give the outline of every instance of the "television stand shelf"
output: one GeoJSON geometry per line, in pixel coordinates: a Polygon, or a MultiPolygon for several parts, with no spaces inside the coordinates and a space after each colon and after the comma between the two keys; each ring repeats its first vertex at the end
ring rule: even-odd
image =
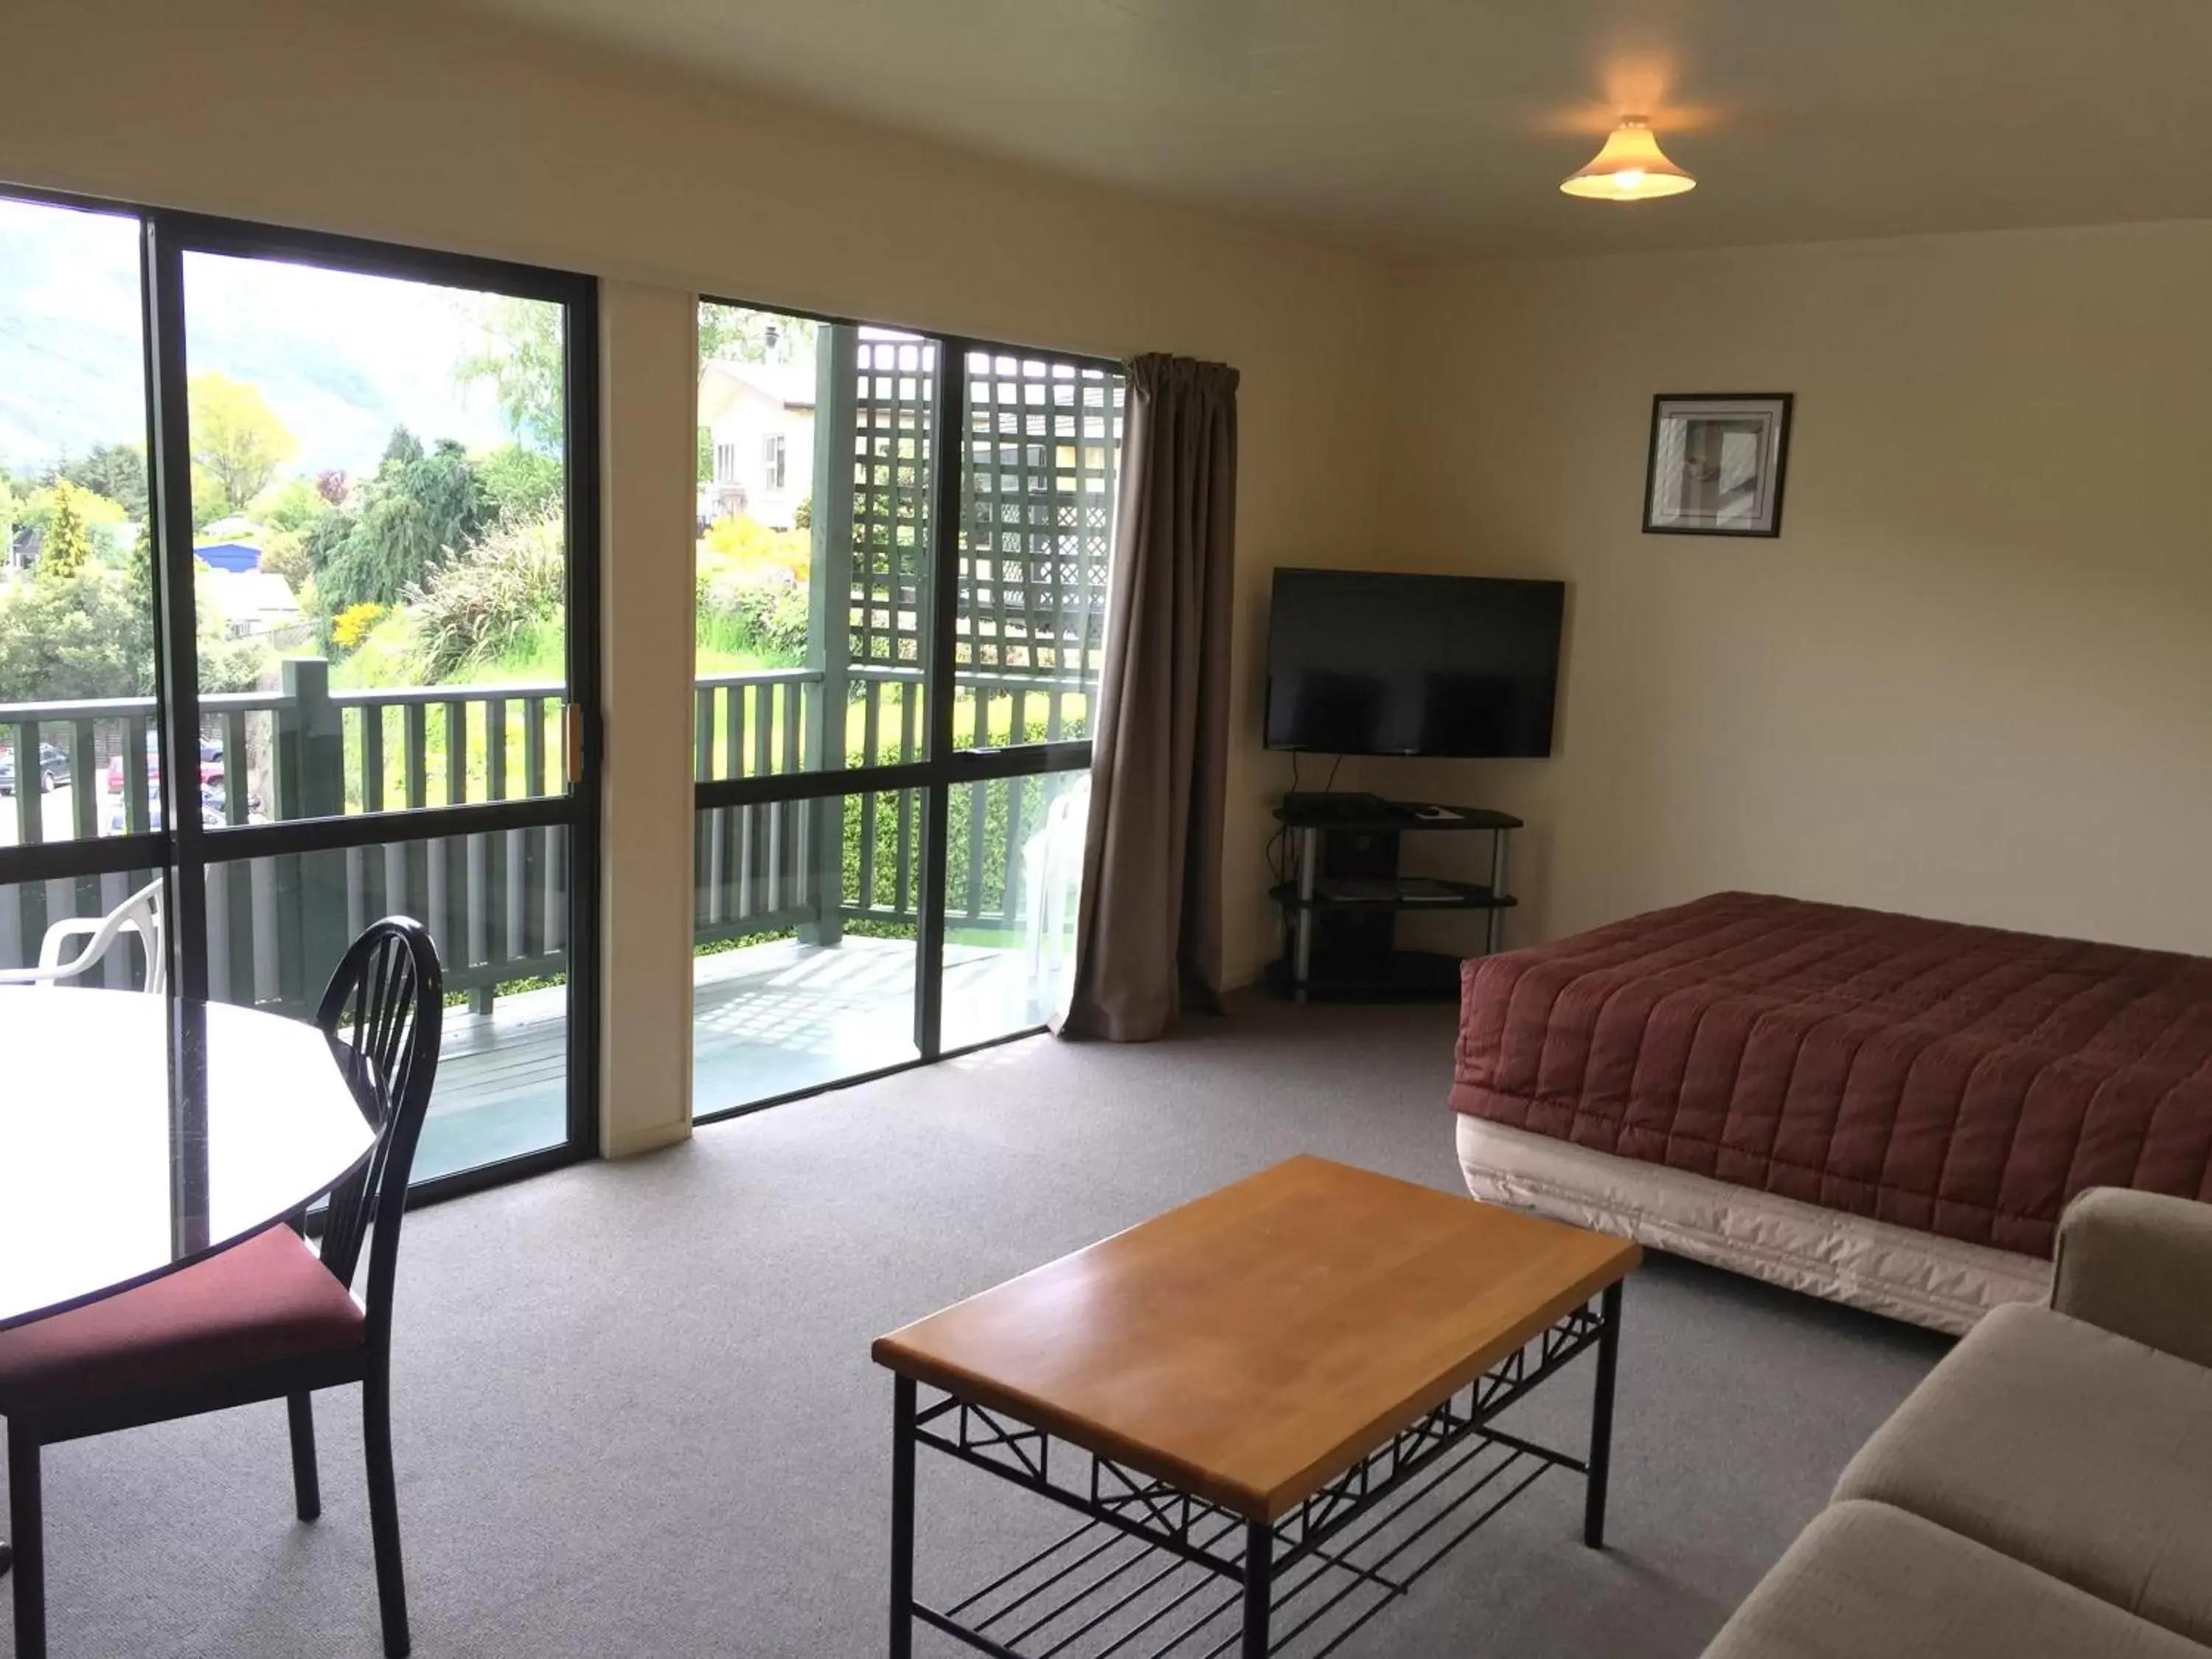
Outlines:
{"type": "Polygon", "coordinates": [[[1292,877],[1271,888],[1270,896],[1283,910],[1288,936],[1285,954],[1269,970],[1276,990],[1294,1000],[1326,1000],[1394,1001],[1449,1000],[1457,995],[1459,958],[1444,953],[1400,949],[1394,939],[1395,917],[1411,912],[1479,912],[1486,918],[1484,954],[1501,948],[1503,914],[1517,902],[1506,890],[1509,836],[1523,821],[1497,811],[1407,802],[1362,801],[1352,809],[1307,797],[1286,801],[1274,814],[1289,836],[1293,854],[1292,877]],[[1490,880],[1485,883],[1405,877],[1398,872],[1399,837],[1407,832],[1485,832],[1492,836],[1490,880]]]}

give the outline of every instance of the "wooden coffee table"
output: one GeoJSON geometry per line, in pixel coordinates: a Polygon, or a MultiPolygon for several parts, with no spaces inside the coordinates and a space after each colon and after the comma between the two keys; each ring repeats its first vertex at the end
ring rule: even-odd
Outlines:
{"type": "Polygon", "coordinates": [[[917,1620],[998,1659],[1111,1655],[1326,1652],[1546,1472],[1562,1468],[1586,1477],[1584,1542],[1601,1546],[1622,1279],[1642,1259],[1639,1246],[1308,1156],[1290,1160],[878,1339],[872,1358],[895,1374],[890,1655],[908,1659],[917,1620]],[[940,1608],[917,1601],[914,1586],[916,1448],[924,1444],[1076,1512],[1083,1522],[965,1600],[940,1608]],[[1492,1419],[1592,1347],[1596,1369],[1589,1451],[1581,1458],[1501,1430],[1492,1419]]]}

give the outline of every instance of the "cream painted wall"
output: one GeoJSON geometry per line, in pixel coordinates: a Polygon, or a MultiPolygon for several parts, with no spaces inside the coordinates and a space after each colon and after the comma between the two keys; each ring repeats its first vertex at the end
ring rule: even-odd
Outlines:
{"type": "Polygon", "coordinates": [[[1430,270],[1410,285],[1396,368],[1391,492],[1399,564],[1566,579],[1572,586],[1557,755],[1550,762],[1370,765],[1369,786],[1496,801],[1530,818],[1521,881],[1534,900],[1513,935],[1526,943],[1725,887],[1758,889],[2154,946],[2212,950],[2212,223],[1965,236],[1430,270]],[[1642,536],[1639,506],[1654,392],[1789,390],[1797,395],[1782,537],[1773,542],[1642,536]]]}
{"type": "Polygon", "coordinates": [[[693,698],[688,642],[695,625],[696,589],[689,563],[662,550],[690,545],[696,492],[696,307],[690,295],[669,288],[613,281],[601,284],[602,566],[603,764],[601,1147],[611,1157],[643,1152],[688,1135],[691,1106],[693,825],[691,723],[666,711],[693,698]]]}
{"type": "MultiPolygon", "coordinates": [[[[1258,665],[1267,574],[1277,562],[1358,562],[1370,551],[1379,506],[1388,273],[1374,261],[1266,229],[975,157],[428,4],[358,6],[323,0],[74,0],[26,9],[8,25],[10,62],[55,66],[55,72],[13,74],[0,106],[0,179],[578,269],[629,285],[623,337],[673,349],[643,290],[718,295],[1108,356],[1164,349],[1231,362],[1243,370],[1238,702],[1227,832],[1230,973],[1249,978],[1274,949],[1260,859],[1282,766],[1259,749],[1258,665]]],[[[638,653],[667,662],[689,652],[688,632],[623,628],[627,580],[643,572],[653,592],[690,557],[687,537],[650,502],[636,507],[637,435],[609,434],[610,592],[614,599],[610,778],[623,775],[655,690],[677,723],[689,710],[638,653]]],[[[677,1076],[662,1062],[622,1064],[635,1031],[612,1024],[607,1057],[620,1088],[610,1144],[664,1131],[677,1076]]],[[[610,865],[669,854],[665,837],[621,810],[611,819],[610,865]]],[[[688,362],[629,366],[647,386],[691,372],[688,362]]],[[[641,927],[615,884],[609,889],[614,926],[641,927]]],[[[629,373],[609,386],[619,419],[629,373]]]]}

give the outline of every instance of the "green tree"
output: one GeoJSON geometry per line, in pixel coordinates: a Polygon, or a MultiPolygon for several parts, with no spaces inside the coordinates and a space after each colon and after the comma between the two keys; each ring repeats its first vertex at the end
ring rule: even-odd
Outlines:
{"type": "Polygon", "coordinates": [[[482,330],[482,349],[462,358],[454,369],[457,380],[465,386],[489,380],[509,429],[517,439],[550,454],[562,448],[564,430],[565,344],[562,308],[555,303],[507,295],[486,295],[479,301],[477,319],[482,330]]]}
{"type": "Polygon", "coordinates": [[[192,376],[188,386],[193,461],[220,484],[226,511],[240,514],[273,482],[280,467],[297,453],[297,443],[257,387],[212,371],[192,376]]]}
{"type": "Polygon", "coordinates": [[[83,490],[64,479],[52,485],[52,507],[41,549],[40,568],[43,574],[57,578],[74,575],[93,561],[94,551],[83,490]]]}
{"type": "Polygon", "coordinates": [[[64,574],[44,564],[29,577],[0,586],[0,702],[143,696],[154,690],[154,637],[150,591],[141,561],[136,572],[88,562],[64,574]]]}
{"type": "Polygon", "coordinates": [[[272,530],[264,535],[260,544],[259,570],[283,576],[292,585],[295,593],[311,574],[311,561],[303,536],[295,530],[272,530]]]}
{"type": "Polygon", "coordinates": [[[226,490],[221,481],[204,466],[196,464],[191,466],[190,477],[192,526],[196,534],[210,524],[230,513],[226,490]]]}
{"type": "Polygon", "coordinates": [[[7,474],[0,471],[0,572],[10,568],[12,553],[22,506],[7,474]]]}
{"type": "Polygon", "coordinates": [[[561,508],[564,492],[565,470],[560,458],[511,443],[491,451],[477,463],[483,489],[495,519],[535,519],[561,508]]]}
{"type": "Polygon", "coordinates": [[[149,517],[150,497],[145,457],[141,446],[125,444],[95,445],[75,461],[64,459],[52,471],[55,480],[66,480],[118,504],[129,519],[145,523],[149,517]]]}
{"type": "Polygon", "coordinates": [[[277,532],[300,532],[308,523],[329,512],[330,505],[309,480],[295,477],[281,486],[273,500],[264,504],[260,520],[267,527],[277,532]]]}
{"type": "Polygon", "coordinates": [[[494,520],[494,507],[476,468],[459,443],[441,439],[428,449],[403,428],[396,431],[377,472],[356,490],[359,511],[341,510],[311,525],[306,542],[322,601],[332,615],[360,604],[398,605],[409,587],[422,585],[433,568],[477,542],[494,520]]]}
{"type": "Polygon", "coordinates": [[[702,362],[720,359],[756,363],[796,362],[812,355],[819,327],[813,319],[702,301],[699,308],[697,325],[699,356],[702,362]]]}

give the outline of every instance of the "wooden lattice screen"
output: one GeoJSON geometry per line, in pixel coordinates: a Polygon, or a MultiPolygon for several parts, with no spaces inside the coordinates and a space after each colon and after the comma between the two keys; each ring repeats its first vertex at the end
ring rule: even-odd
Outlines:
{"type": "Polygon", "coordinates": [[[1087,678],[1095,674],[1103,647],[1125,383],[1120,374],[1048,358],[969,352],[967,356],[967,422],[963,483],[957,664],[987,676],[1087,678]]]}
{"type": "MultiPolygon", "coordinates": [[[[962,673],[999,678],[1085,679],[1094,676],[1102,648],[1125,388],[1120,374],[1051,358],[971,352],[966,356],[967,416],[963,437],[956,662],[962,673]]],[[[924,630],[932,464],[927,437],[939,367],[934,343],[866,331],[856,342],[851,660],[854,665],[920,665],[924,630]]]]}
{"type": "Polygon", "coordinates": [[[933,342],[871,331],[863,331],[855,349],[854,554],[850,659],[855,665],[920,665],[925,618],[923,576],[928,562],[931,470],[929,426],[936,389],[938,348],[933,342]]]}

